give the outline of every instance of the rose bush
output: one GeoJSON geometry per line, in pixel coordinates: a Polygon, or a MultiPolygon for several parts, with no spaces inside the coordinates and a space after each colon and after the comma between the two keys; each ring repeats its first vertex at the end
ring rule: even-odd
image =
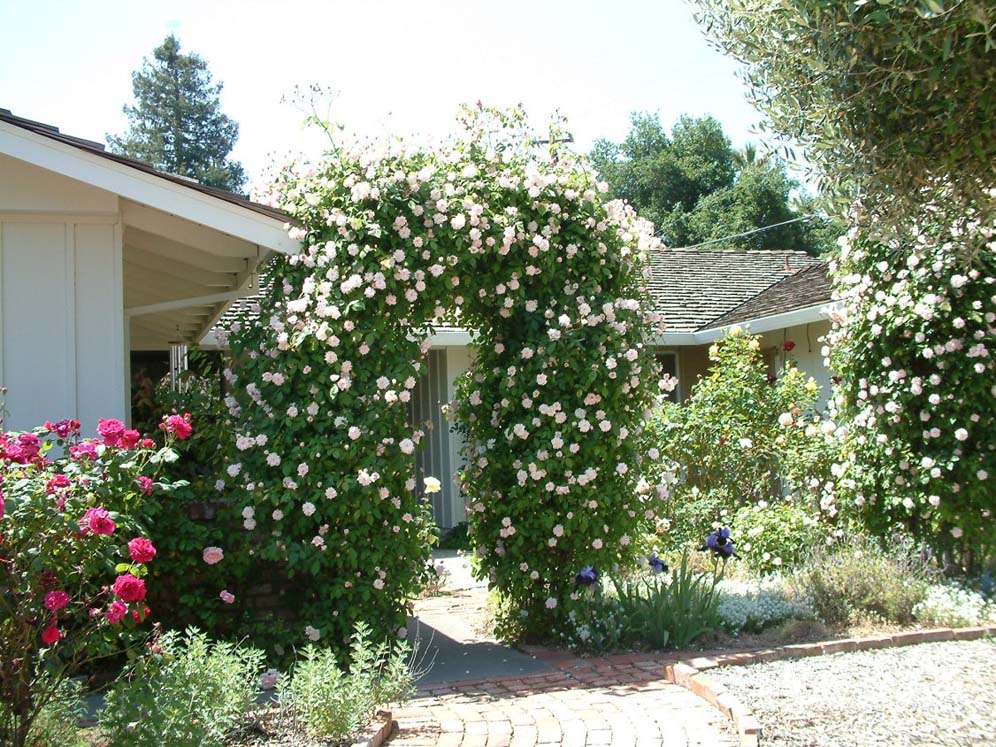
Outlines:
{"type": "Polygon", "coordinates": [[[0,434],[0,688],[0,743],[22,747],[39,712],[59,693],[66,679],[94,660],[124,651],[142,638],[136,630],[150,615],[145,602],[147,564],[155,560],[156,550],[137,521],[142,503],[151,491],[166,492],[174,486],[154,479],[160,466],[175,458],[172,442],[189,434],[189,422],[165,421],[166,444],[163,448],[117,420],[100,420],[97,438],[80,438],[78,421],[47,423],[31,432],[0,434]]]}
{"type": "Polygon", "coordinates": [[[413,147],[401,142],[338,149],[322,164],[289,166],[277,177],[272,202],[295,216],[304,251],[273,266],[274,289],[257,310],[259,322],[232,326],[231,410],[241,418],[224,490],[244,495],[244,524],[261,556],[284,562],[307,589],[300,608],[311,638],[343,645],[359,617],[378,626],[378,634],[404,625],[404,610],[425,572],[431,534],[429,510],[416,491],[415,453],[425,433],[408,423],[408,403],[422,374],[433,328],[449,322],[474,330],[474,363],[460,381],[455,415],[467,441],[462,483],[479,570],[506,599],[507,621],[548,634],[575,600],[574,574],[584,565],[611,565],[629,554],[631,538],[648,510],[635,494],[642,456],[637,438],[654,390],[654,361],[645,344],[655,327],[644,293],[642,254],[655,245],[652,228],[621,203],[602,201],[602,188],[584,160],[560,144],[539,148],[520,111],[505,113],[480,108],[464,110],[462,135],[439,147],[413,147]]]}
{"type": "Polygon", "coordinates": [[[887,537],[900,530],[939,550],[939,556],[973,569],[994,556],[993,518],[996,471],[996,359],[992,351],[996,328],[996,223],[982,223],[975,213],[956,215],[937,206],[901,240],[883,244],[858,227],[845,236],[835,271],[841,311],[835,316],[828,354],[830,363],[843,376],[834,401],[842,422],[849,421],[844,457],[836,467],[843,508],[861,518],[874,532],[887,537]]]}

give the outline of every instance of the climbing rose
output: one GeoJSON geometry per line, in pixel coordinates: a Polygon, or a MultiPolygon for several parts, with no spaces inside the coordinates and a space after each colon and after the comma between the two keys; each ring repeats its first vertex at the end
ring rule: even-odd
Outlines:
{"type": "Polygon", "coordinates": [[[127,605],[120,600],[114,600],[109,606],[105,615],[107,620],[113,624],[119,623],[125,616],[127,612],[127,605]]]}
{"type": "Polygon", "coordinates": [[[125,602],[132,602],[139,601],[145,598],[146,594],[146,590],[144,581],[129,573],[118,576],[114,583],[112,588],[113,592],[125,602]]]}
{"type": "Polygon", "coordinates": [[[62,638],[62,635],[54,621],[42,632],[41,636],[42,642],[47,645],[52,645],[62,638]]]}
{"type": "Polygon", "coordinates": [[[169,433],[176,435],[177,439],[184,440],[190,437],[193,431],[192,427],[189,422],[189,412],[183,416],[175,414],[166,417],[163,427],[169,433]]]}
{"type": "Polygon", "coordinates": [[[118,444],[121,448],[128,449],[134,448],[141,438],[139,430],[129,429],[123,432],[118,444]]]}
{"type": "Polygon", "coordinates": [[[137,563],[146,563],[152,560],[157,552],[151,541],[143,537],[137,537],[128,542],[128,548],[131,559],[137,563]]]}
{"type": "Polygon", "coordinates": [[[70,601],[69,595],[65,591],[59,590],[48,592],[44,598],[44,607],[50,611],[55,612],[65,607],[70,601]]]}
{"type": "Polygon", "coordinates": [[[114,521],[110,518],[107,510],[103,507],[89,508],[80,521],[80,526],[83,531],[101,535],[110,535],[115,531],[116,525],[114,521]]]}
{"type": "Polygon", "coordinates": [[[235,596],[230,592],[226,590],[222,590],[219,595],[220,599],[227,604],[232,604],[235,600],[235,596]]]}
{"type": "Polygon", "coordinates": [[[222,560],[224,556],[224,552],[220,547],[211,546],[204,549],[202,557],[205,563],[212,565],[216,564],[222,560]]]}
{"type": "Polygon", "coordinates": [[[424,489],[426,493],[433,493],[441,491],[441,483],[436,477],[426,477],[424,480],[424,489]]]}

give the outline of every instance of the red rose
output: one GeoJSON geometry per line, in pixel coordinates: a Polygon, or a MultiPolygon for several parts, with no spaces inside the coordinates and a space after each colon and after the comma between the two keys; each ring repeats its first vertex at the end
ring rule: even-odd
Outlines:
{"type": "Polygon", "coordinates": [[[44,598],[44,607],[50,611],[55,612],[65,607],[69,603],[70,599],[69,595],[65,591],[59,590],[48,592],[44,598]]]}
{"type": "Polygon", "coordinates": [[[793,341],[789,340],[784,342],[783,347],[784,351],[789,352],[793,350],[796,345],[793,341]]]}
{"type": "Polygon", "coordinates": [[[146,563],[152,560],[157,552],[151,541],[143,537],[138,537],[131,540],[128,544],[128,548],[131,559],[137,563],[146,563]]]}
{"type": "Polygon", "coordinates": [[[114,600],[109,606],[105,614],[106,619],[113,624],[117,624],[124,618],[127,613],[128,609],[126,604],[119,600],[114,600]]]}
{"type": "Polygon", "coordinates": [[[95,534],[106,535],[110,535],[115,531],[116,525],[114,521],[110,518],[107,510],[103,507],[89,508],[80,521],[80,526],[84,533],[88,531],[95,534]]]}
{"type": "Polygon", "coordinates": [[[138,445],[143,448],[153,448],[155,445],[155,441],[150,438],[144,438],[140,440],[138,445]]]}
{"type": "Polygon", "coordinates": [[[124,602],[135,602],[144,599],[146,595],[145,582],[129,573],[118,576],[113,585],[112,589],[116,596],[120,597],[124,602]]]}
{"type": "Polygon", "coordinates": [[[167,433],[174,434],[178,440],[184,440],[190,437],[193,431],[192,427],[189,422],[191,414],[187,413],[182,416],[175,414],[167,416],[163,426],[167,433]]]}
{"type": "Polygon", "coordinates": [[[54,644],[62,638],[62,634],[59,630],[54,620],[42,633],[41,638],[43,643],[50,646],[54,644]]]}

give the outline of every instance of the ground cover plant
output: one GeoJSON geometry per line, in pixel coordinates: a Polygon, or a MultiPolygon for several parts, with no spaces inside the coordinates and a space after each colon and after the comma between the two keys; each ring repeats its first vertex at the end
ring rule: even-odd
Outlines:
{"type": "Polygon", "coordinates": [[[139,523],[142,503],[151,493],[170,491],[174,485],[155,479],[162,464],[177,458],[171,445],[190,436],[193,428],[185,418],[176,414],[163,420],[164,446],[113,419],[100,420],[97,438],[82,438],[78,421],[47,423],[31,432],[0,433],[0,641],[0,743],[21,747],[52,733],[62,704],[67,703],[65,682],[95,662],[129,651],[142,640],[141,628],[151,612],[146,603],[148,568],[154,564],[156,549],[139,523]]]}
{"type": "Polygon", "coordinates": [[[283,562],[305,589],[299,608],[303,623],[293,637],[343,646],[360,614],[377,626],[376,635],[403,631],[405,605],[423,580],[431,535],[429,511],[415,488],[440,486],[432,476],[414,476],[415,451],[424,434],[407,423],[407,402],[425,368],[426,338],[439,323],[456,323],[475,330],[473,365],[459,383],[455,417],[467,440],[462,489],[468,500],[470,534],[480,572],[506,599],[501,623],[507,631],[547,634],[561,624],[576,601],[573,573],[584,565],[608,566],[631,556],[638,525],[652,512],[636,491],[643,453],[638,435],[655,388],[655,362],[645,344],[655,325],[643,284],[643,253],[656,244],[651,227],[621,203],[603,201],[602,188],[586,161],[563,145],[556,125],[540,144],[520,111],[499,112],[479,107],[462,112],[462,133],[437,149],[395,142],[336,148],[322,163],[293,165],[279,173],[270,200],[294,216],[292,235],[302,240],[303,253],[278,262],[259,324],[235,324],[231,331],[230,407],[240,422],[223,489],[244,496],[243,517],[260,557],[283,562]]]}

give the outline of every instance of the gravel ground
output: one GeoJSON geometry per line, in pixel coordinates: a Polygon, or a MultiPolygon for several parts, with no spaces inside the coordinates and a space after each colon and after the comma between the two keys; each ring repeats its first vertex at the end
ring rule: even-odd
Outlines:
{"type": "Polygon", "coordinates": [[[710,670],[707,676],[720,682],[754,712],[762,726],[761,747],[868,747],[875,744],[896,747],[952,747],[996,745],[996,640],[930,643],[907,647],[840,654],[710,670]]]}

